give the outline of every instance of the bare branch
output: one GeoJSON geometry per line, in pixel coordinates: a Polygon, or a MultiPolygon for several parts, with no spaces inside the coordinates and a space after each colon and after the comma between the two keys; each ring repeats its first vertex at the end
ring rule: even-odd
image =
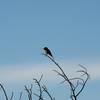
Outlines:
{"type": "Polygon", "coordinates": [[[59,69],[61,71],[53,70],[54,71],[60,76],[64,79],[61,83],[67,82],[69,84],[71,92],[71,95],[70,96],[72,100],[77,100],[78,95],[82,92],[89,78],[89,75],[86,68],[83,66],[79,64],[79,66],[83,69],[76,71],[81,73],[81,77],[77,77],[71,78],[69,79],[67,75],[65,73],[61,67],[55,60],[55,59],[45,54],[42,54],[51,60],[59,69]],[[86,78],[83,78],[83,76],[86,76],[86,78]],[[80,89],[79,87],[78,89],[79,85],[81,85],[80,89]],[[74,80],[75,82],[73,82],[74,80]],[[74,83],[76,82],[76,84],[74,83]]]}
{"type": "Polygon", "coordinates": [[[20,92],[19,100],[21,100],[22,96],[22,92],[20,92]]]}
{"type": "Polygon", "coordinates": [[[43,93],[42,88],[40,83],[41,81],[43,76],[42,74],[39,80],[39,82],[37,79],[33,79],[37,85],[39,89],[39,95],[35,93],[33,94],[35,95],[40,99],[38,100],[43,100],[42,91],[43,93]]]}
{"type": "Polygon", "coordinates": [[[51,100],[55,100],[54,99],[49,92],[46,86],[44,86],[46,85],[42,86],[44,92],[47,93],[47,94],[50,98],[51,100]]]}
{"type": "Polygon", "coordinates": [[[13,98],[14,94],[12,91],[12,94],[10,98],[10,100],[14,99],[13,98]]]}
{"type": "Polygon", "coordinates": [[[39,89],[39,94],[34,93],[34,95],[38,97],[39,99],[37,100],[44,100],[44,95],[42,94],[46,93],[50,99],[50,100],[54,100],[54,98],[53,98],[45,85],[41,85],[41,81],[43,76],[42,74],[41,77],[39,80],[35,79],[32,79],[36,81],[35,82],[39,89]]]}
{"type": "Polygon", "coordinates": [[[0,86],[5,96],[6,100],[8,100],[8,97],[6,92],[5,89],[1,83],[0,86]]]}
{"type": "Polygon", "coordinates": [[[31,87],[29,88],[26,86],[24,86],[27,93],[28,97],[29,100],[32,100],[32,89],[33,85],[31,83],[31,87]]]}

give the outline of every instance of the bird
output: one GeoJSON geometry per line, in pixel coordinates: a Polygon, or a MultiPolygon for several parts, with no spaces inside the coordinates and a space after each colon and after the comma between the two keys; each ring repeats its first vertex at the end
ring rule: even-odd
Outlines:
{"type": "Polygon", "coordinates": [[[45,54],[46,54],[52,57],[54,56],[52,54],[49,48],[48,50],[48,47],[45,47],[43,48],[45,52],[45,54]]]}

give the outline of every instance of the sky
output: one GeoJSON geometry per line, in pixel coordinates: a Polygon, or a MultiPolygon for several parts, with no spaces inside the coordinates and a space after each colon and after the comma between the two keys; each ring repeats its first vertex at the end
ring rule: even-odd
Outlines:
{"type": "Polygon", "coordinates": [[[11,91],[14,89],[16,94],[23,89],[25,84],[30,84],[33,77],[39,78],[44,73],[44,81],[47,80],[48,87],[52,89],[54,88],[55,95],[59,98],[56,100],[61,100],[64,94],[60,93],[58,88],[62,87],[61,91],[67,91],[60,85],[55,84],[59,84],[60,80],[55,80],[58,76],[51,70],[55,68],[55,65],[42,55],[43,51],[43,47],[47,46],[51,50],[53,54],[55,59],[62,65],[66,72],[70,74],[74,72],[79,69],[78,64],[84,65],[88,70],[90,74],[91,78],[87,84],[86,88],[84,89],[83,94],[81,94],[79,98],[82,100],[96,100],[100,99],[100,95],[99,94],[100,88],[98,87],[100,83],[100,45],[99,47],[100,39],[100,0],[70,0],[72,1],[66,0],[0,0],[0,82],[4,84],[7,89],[11,91]]]}

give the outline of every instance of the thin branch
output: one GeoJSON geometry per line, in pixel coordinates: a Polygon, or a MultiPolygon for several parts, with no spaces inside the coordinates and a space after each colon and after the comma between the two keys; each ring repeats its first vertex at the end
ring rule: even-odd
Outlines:
{"type": "Polygon", "coordinates": [[[10,98],[10,100],[14,99],[13,98],[14,94],[12,91],[12,94],[10,98]]]}
{"type": "Polygon", "coordinates": [[[39,80],[35,79],[32,79],[36,81],[35,82],[39,89],[39,94],[34,93],[34,95],[38,97],[39,99],[37,100],[44,100],[44,96],[43,93],[46,93],[50,99],[51,100],[55,100],[55,98],[53,98],[45,85],[41,85],[41,81],[43,76],[42,74],[39,80]]]}
{"type": "Polygon", "coordinates": [[[28,89],[27,86],[24,86],[26,91],[28,95],[28,99],[31,100],[32,100],[32,85],[31,83],[31,88],[28,89]]]}
{"type": "Polygon", "coordinates": [[[20,92],[19,100],[21,100],[22,96],[22,92],[20,92]]]}
{"type": "Polygon", "coordinates": [[[42,91],[43,93],[42,88],[40,83],[41,81],[43,76],[42,74],[38,82],[37,78],[36,80],[35,78],[33,79],[39,88],[39,95],[35,93],[33,94],[35,95],[40,99],[38,100],[43,100],[42,91]]]}
{"type": "Polygon", "coordinates": [[[85,73],[87,77],[82,86],[82,87],[76,95],[76,97],[82,92],[89,78],[89,75],[86,71],[85,73]]]}
{"type": "Polygon", "coordinates": [[[47,93],[47,94],[50,98],[51,100],[55,100],[54,99],[51,95],[47,89],[47,87],[45,85],[43,86],[42,87],[45,93],[47,93]]]}
{"type": "Polygon", "coordinates": [[[89,78],[89,75],[86,68],[83,66],[79,64],[79,65],[82,69],[76,72],[80,72],[82,74],[81,77],[76,77],[69,79],[68,77],[63,70],[55,60],[55,59],[51,57],[46,54],[42,54],[47,57],[59,68],[60,72],[56,70],[52,70],[54,71],[65,80],[62,81],[62,83],[66,82],[70,84],[69,85],[71,90],[71,96],[70,96],[72,100],[77,100],[77,96],[82,92],[89,78]],[[76,84],[73,83],[73,81],[76,81],[76,84]],[[80,84],[81,86],[79,89],[78,88],[78,87],[80,84]],[[83,78],[83,76],[86,76],[86,78],[83,78]],[[78,92],[76,92],[77,88],[78,90],[78,92]]]}
{"type": "Polygon", "coordinates": [[[73,84],[72,84],[70,80],[69,82],[69,79],[63,70],[60,66],[54,59],[54,58],[51,57],[46,54],[42,54],[47,57],[60,69],[61,73],[59,72],[61,75],[62,77],[63,75],[63,77],[69,84],[72,89],[73,89],[73,84]]]}
{"type": "Polygon", "coordinates": [[[0,84],[1,89],[2,89],[5,96],[6,100],[8,100],[8,97],[6,92],[2,84],[0,84]]]}
{"type": "Polygon", "coordinates": [[[70,81],[75,80],[82,81],[82,83],[84,83],[84,79],[76,77],[77,78],[73,78],[69,79],[70,81]]]}

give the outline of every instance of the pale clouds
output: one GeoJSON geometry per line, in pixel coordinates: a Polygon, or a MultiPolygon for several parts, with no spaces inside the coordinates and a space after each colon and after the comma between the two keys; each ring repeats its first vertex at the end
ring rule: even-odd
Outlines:
{"type": "MultiPolygon", "coordinates": [[[[43,76],[45,80],[52,81],[56,81],[56,79],[59,79],[55,72],[51,71],[54,69],[58,69],[57,68],[54,64],[28,64],[30,65],[26,64],[28,65],[14,65],[4,66],[4,69],[1,65],[0,68],[0,81],[5,83],[5,82],[10,84],[11,83],[16,83],[18,84],[32,80],[34,78],[39,78],[42,74],[45,76],[43,76]]],[[[86,66],[91,77],[91,80],[100,80],[100,63],[91,63],[93,64],[89,63],[91,64],[88,63],[86,66]]],[[[61,63],[63,67],[62,67],[64,70],[68,75],[73,75],[71,76],[76,75],[73,73],[77,73],[75,72],[81,68],[78,66],[78,62],[77,64],[74,62],[66,63],[68,62],[64,63],[66,62],[63,62],[61,63]]]]}

